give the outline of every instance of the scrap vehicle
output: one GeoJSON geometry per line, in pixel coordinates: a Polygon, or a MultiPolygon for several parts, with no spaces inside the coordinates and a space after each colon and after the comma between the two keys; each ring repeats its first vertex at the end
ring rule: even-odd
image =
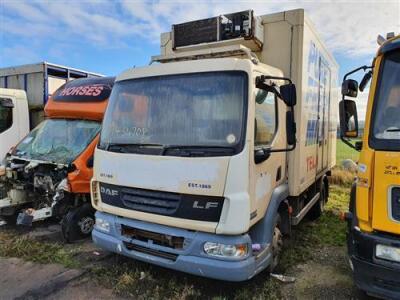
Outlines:
{"type": "Polygon", "coordinates": [[[17,144],[7,156],[5,165],[0,181],[6,196],[0,200],[0,216],[10,222],[16,220],[18,224],[31,225],[33,221],[43,220],[51,217],[61,219],[62,231],[64,237],[68,242],[89,235],[94,223],[94,211],[90,203],[90,180],[92,176],[94,150],[99,138],[101,124],[115,77],[110,77],[71,80],[60,87],[49,99],[45,107],[46,119],[42,122],[17,144]]]}
{"type": "MultiPolygon", "coordinates": [[[[21,90],[0,88],[0,168],[3,163],[6,153],[24,137],[29,133],[29,120],[28,103],[25,91],[21,90]]],[[[2,198],[0,194],[0,199],[2,198]]]]}
{"type": "Polygon", "coordinates": [[[40,63],[20,65],[0,68],[0,88],[15,89],[24,90],[28,100],[29,117],[30,125],[30,130],[36,127],[44,118],[44,107],[49,97],[60,87],[68,81],[80,78],[95,77],[104,77],[103,75],[73,68],[47,62],[40,62],[40,63]]]}
{"type": "Polygon", "coordinates": [[[342,100],[340,104],[340,118],[342,139],[346,143],[360,152],[357,175],[351,190],[349,210],[344,216],[348,223],[348,251],[356,285],[362,290],[377,297],[391,299],[400,299],[400,35],[395,36],[392,32],[385,38],[379,36],[378,41],[381,45],[370,66],[362,66],[348,73],[344,77],[342,85],[342,100]],[[358,138],[359,125],[356,101],[350,99],[358,97],[358,90],[363,92],[371,80],[365,122],[364,133],[361,140],[352,141],[351,139],[358,138]],[[364,76],[360,82],[349,78],[353,74],[360,71],[364,71],[364,76]]]}
{"type": "Polygon", "coordinates": [[[307,215],[311,218],[319,217],[328,198],[328,177],[335,162],[337,111],[337,64],[322,42],[302,9],[256,17],[251,10],[175,25],[170,32],[161,35],[161,55],[151,58],[156,63],[146,67],[129,69],[117,77],[104,118],[100,141],[95,151],[94,172],[91,186],[92,204],[96,210],[96,223],[92,233],[93,241],[102,248],[136,259],[169,268],[207,277],[229,281],[241,281],[249,279],[265,269],[272,270],[278,263],[284,236],[307,215]]]}

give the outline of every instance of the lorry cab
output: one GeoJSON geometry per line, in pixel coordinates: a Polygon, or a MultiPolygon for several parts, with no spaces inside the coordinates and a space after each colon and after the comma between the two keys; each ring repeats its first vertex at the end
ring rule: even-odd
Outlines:
{"type": "Polygon", "coordinates": [[[336,134],[331,135],[329,120],[334,113],[328,100],[333,97],[332,80],[337,69],[334,61],[305,22],[304,11],[297,10],[256,18],[251,10],[214,18],[175,25],[172,32],[161,34],[161,55],[153,57],[154,64],[146,67],[130,69],[117,76],[104,119],[100,140],[95,152],[94,171],[91,188],[92,204],[96,211],[96,224],[92,233],[93,241],[102,248],[140,260],[196,275],[231,281],[243,281],[251,278],[265,269],[272,270],[277,264],[284,234],[290,234],[290,227],[299,223],[305,215],[318,217],[327,198],[327,175],[333,163],[329,151],[336,134]],[[206,28],[210,24],[214,24],[220,40],[209,42],[217,36],[209,34],[206,28]],[[321,86],[321,107],[318,101],[313,78],[322,79],[314,82],[321,86]],[[295,37],[290,37],[292,22],[297,22],[295,37]],[[218,23],[225,18],[239,24],[218,23]],[[318,114],[321,115],[319,127],[315,126],[318,114]],[[287,37],[275,41],[275,34],[287,37]],[[320,67],[320,59],[330,68],[320,67]],[[263,26],[273,31],[262,32],[263,26]],[[326,115],[319,108],[326,107],[326,115]]]}
{"type": "Polygon", "coordinates": [[[364,134],[361,141],[355,145],[360,152],[357,179],[351,194],[350,212],[347,216],[349,224],[348,244],[350,257],[356,283],[361,289],[369,293],[380,297],[396,299],[400,298],[400,283],[399,279],[400,271],[400,35],[384,41],[371,65],[359,68],[346,75],[342,88],[343,98],[341,105],[342,136],[351,145],[347,138],[358,136],[358,119],[355,101],[348,98],[357,96],[358,89],[363,90],[372,76],[366,116],[364,134]],[[366,73],[358,88],[358,82],[347,77],[358,70],[364,70],[366,73]]]}
{"type": "Polygon", "coordinates": [[[57,90],[49,99],[45,107],[45,119],[15,146],[6,159],[5,173],[2,177],[3,189],[7,190],[7,196],[0,201],[0,212],[2,216],[12,219],[18,215],[17,224],[30,225],[34,221],[42,220],[51,217],[61,218],[64,236],[68,241],[76,237],[90,234],[93,223],[93,211],[90,204],[90,180],[92,176],[93,157],[94,149],[98,141],[103,116],[113,84],[114,78],[105,78],[94,78],[78,79],[68,82],[57,90]]]}
{"type": "Polygon", "coordinates": [[[21,140],[29,131],[29,120],[28,103],[25,91],[21,90],[0,88],[0,166],[1,166],[7,152],[21,140]]]}

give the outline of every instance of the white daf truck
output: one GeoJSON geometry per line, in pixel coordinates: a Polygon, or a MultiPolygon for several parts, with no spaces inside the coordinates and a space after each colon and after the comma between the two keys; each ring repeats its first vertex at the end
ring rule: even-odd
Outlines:
{"type": "Polygon", "coordinates": [[[103,124],[100,142],[95,152],[94,171],[91,188],[92,203],[96,210],[96,224],[91,236],[95,243],[105,249],[142,261],[201,276],[230,281],[241,281],[249,279],[265,269],[271,270],[277,265],[284,235],[290,235],[291,227],[298,224],[304,217],[318,218],[328,197],[328,175],[335,164],[337,116],[337,65],[302,9],[255,17],[252,10],[174,25],[172,31],[161,35],[161,55],[152,58],[153,64],[147,67],[130,69],[117,76],[103,124]]]}
{"type": "Polygon", "coordinates": [[[24,137],[29,133],[29,114],[27,97],[25,91],[21,90],[13,89],[0,88],[0,168],[7,152],[14,146],[24,137]]]}

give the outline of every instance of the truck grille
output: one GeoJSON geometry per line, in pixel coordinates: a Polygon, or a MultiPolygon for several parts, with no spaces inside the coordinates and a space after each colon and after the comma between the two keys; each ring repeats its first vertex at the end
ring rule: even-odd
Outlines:
{"type": "Polygon", "coordinates": [[[139,189],[123,188],[121,190],[121,199],[125,206],[131,209],[146,212],[156,213],[166,215],[171,215],[176,211],[179,206],[180,198],[179,194],[160,192],[143,190],[139,189]]]}
{"type": "Polygon", "coordinates": [[[392,216],[394,220],[400,221],[400,188],[393,188],[392,191],[391,200],[391,204],[392,216]]]}
{"type": "Polygon", "coordinates": [[[179,218],[212,222],[218,222],[221,214],[224,201],[224,197],[220,197],[203,195],[194,195],[143,189],[100,183],[100,189],[101,201],[106,204],[126,209],[179,218]]]}

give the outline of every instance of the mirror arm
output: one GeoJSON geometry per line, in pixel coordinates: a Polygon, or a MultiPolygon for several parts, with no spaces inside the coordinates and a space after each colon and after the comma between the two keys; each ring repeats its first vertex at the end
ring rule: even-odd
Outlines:
{"type": "MultiPolygon", "coordinates": [[[[256,87],[266,91],[269,92],[276,94],[280,99],[281,97],[279,91],[272,86],[265,83],[263,79],[259,77],[257,77],[256,80],[256,87]]],[[[260,76],[263,77],[263,75],[260,76]]]]}
{"type": "Polygon", "coordinates": [[[368,69],[372,69],[373,67],[374,66],[369,66],[365,65],[360,67],[359,67],[349,72],[344,75],[343,80],[344,81],[346,80],[348,76],[359,71],[359,70],[363,70],[364,72],[368,69]]]}
{"type": "Polygon", "coordinates": [[[261,75],[260,77],[262,78],[259,78],[263,81],[268,80],[266,79],[273,80],[283,80],[288,81],[291,85],[292,83],[292,82],[290,78],[284,77],[271,76],[261,75]]]}
{"type": "Polygon", "coordinates": [[[340,137],[343,142],[350,147],[359,152],[362,150],[360,149],[350,142],[350,140],[345,138],[345,137],[341,135],[341,137],[340,137]]]}

